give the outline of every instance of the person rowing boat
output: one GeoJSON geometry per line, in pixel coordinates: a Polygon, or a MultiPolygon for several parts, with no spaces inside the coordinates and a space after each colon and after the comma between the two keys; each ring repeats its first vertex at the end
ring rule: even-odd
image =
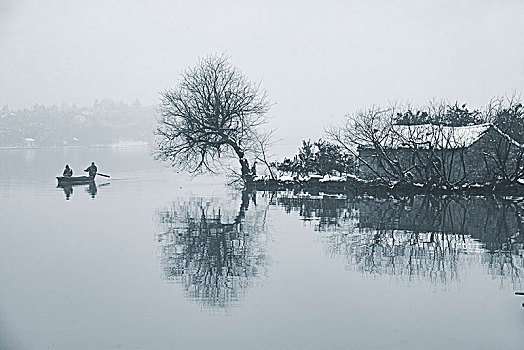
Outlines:
{"type": "Polygon", "coordinates": [[[98,171],[96,164],[95,166],[95,162],[92,162],[90,166],[83,171],[88,172],[89,176],[89,177],[94,178],[97,174],[97,169],[98,171]]]}

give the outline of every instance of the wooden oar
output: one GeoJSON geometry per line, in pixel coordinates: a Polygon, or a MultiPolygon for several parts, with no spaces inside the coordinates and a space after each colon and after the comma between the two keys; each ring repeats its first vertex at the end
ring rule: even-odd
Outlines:
{"type": "Polygon", "coordinates": [[[110,177],[110,176],[105,174],[97,173],[96,174],[103,177],[111,178],[110,177]]]}

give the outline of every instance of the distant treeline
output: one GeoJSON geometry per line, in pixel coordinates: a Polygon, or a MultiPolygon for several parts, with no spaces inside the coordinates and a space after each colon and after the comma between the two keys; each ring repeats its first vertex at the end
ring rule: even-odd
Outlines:
{"type": "Polygon", "coordinates": [[[150,142],[152,138],[152,133],[154,121],[154,106],[142,106],[138,100],[131,105],[122,102],[118,103],[111,100],[94,101],[93,106],[80,107],[75,104],[71,105],[53,106],[34,105],[33,107],[16,110],[12,110],[6,105],[0,111],[0,147],[36,147],[105,145],[126,142],[150,142]]]}

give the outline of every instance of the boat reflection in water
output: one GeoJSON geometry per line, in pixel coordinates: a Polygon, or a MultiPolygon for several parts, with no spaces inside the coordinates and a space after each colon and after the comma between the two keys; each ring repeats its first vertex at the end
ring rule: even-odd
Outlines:
{"type": "Polygon", "coordinates": [[[74,187],[81,187],[79,186],[85,187],[85,192],[89,194],[93,199],[95,198],[98,192],[98,187],[101,187],[109,185],[109,183],[104,183],[97,186],[95,182],[91,181],[92,182],[82,183],[72,183],[74,184],[68,183],[59,183],[56,187],[62,189],[65,195],[65,200],[69,200],[71,196],[72,196],[74,191],[74,187]]]}
{"type": "Polygon", "coordinates": [[[200,302],[203,306],[215,309],[226,309],[241,300],[246,290],[260,279],[267,267],[268,261],[264,241],[267,237],[265,220],[267,209],[254,205],[248,211],[250,196],[244,192],[240,198],[228,201],[222,198],[186,198],[173,202],[170,207],[157,211],[155,216],[159,227],[156,237],[159,247],[159,253],[165,280],[182,284],[189,299],[200,302]],[[242,200],[238,206],[234,204],[242,200]]]}
{"type": "Polygon", "coordinates": [[[62,188],[64,192],[66,200],[69,200],[71,196],[73,193],[73,185],[69,184],[59,184],[58,183],[57,188],[62,188]]]}
{"type": "Polygon", "coordinates": [[[447,283],[460,278],[466,267],[472,264],[483,264],[492,276],[504,282],[520,285],[520,277],[524,268],[524,212],[523,203],[500,198],[416,196],[397,198],[381,198],[363,197],[347,198],[340,196],[326,197],[286,192],[278,195],[277,203],[288,212],[298,212],[302,220],[313,222],[327,253],[333,256],[344,256],[348,267],[369,274],[387,274],[407,279],[426,278],[432,281],[447,283]]]}

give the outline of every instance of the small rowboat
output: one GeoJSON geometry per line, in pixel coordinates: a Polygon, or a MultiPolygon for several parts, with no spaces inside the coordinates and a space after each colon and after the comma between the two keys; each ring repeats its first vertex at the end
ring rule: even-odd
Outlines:
{"type": "Polygon", "coordinates": [[[81,184],[85,184],[94,183],[94,177],[85,176],[81,176],[65,177],[61,176],[63,177],[56,177],[58,181],[58,185],[68,185],[81,184]]]}

